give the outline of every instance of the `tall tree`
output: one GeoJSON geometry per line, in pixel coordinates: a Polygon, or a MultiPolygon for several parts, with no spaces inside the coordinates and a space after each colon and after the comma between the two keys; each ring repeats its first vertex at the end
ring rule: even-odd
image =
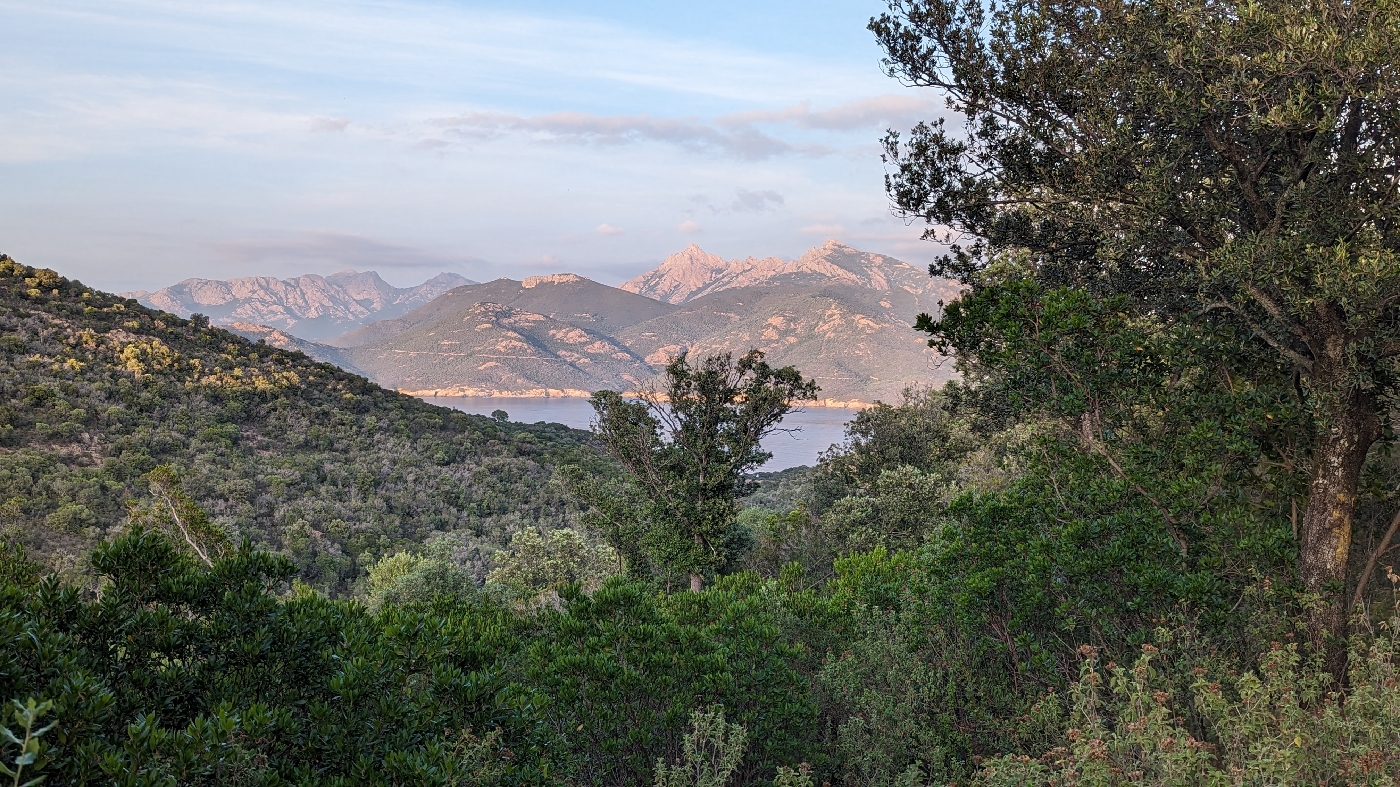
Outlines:
{"type": "MultiPolygon", "coordinates": [[[[998,286],[989,266],[1013,253],[1035,279],[1123,299],[1136,315],[1191,321],[1201,328],[1261,342],[1296,371],[1300,398],[1310,417],[1311,482],[1298,533],[1298,570],[1305,587],[1319,599],[1308,620],[1315,639],[1327,645],[1334,676],[1344,664],[1347,570],[1360,474],[1371,447],[1386,436],[1400,346],[1400,2],[1384,0],[889,0],[890,11],[870,23],[887,54],[886,71],[910,85],[940,89],[965,126],[959,134],[940,121],[918,125],[903,141],[893,132],[886,138],[887,188],[899,211],[932,224],[925,237],[957,242],[932,272],[957,277],[975,289],[998,286]]],[[[920,325],[939,338],[940,322],[922,317],[920,325]]],[[[1247,381],[1251,368],[1230,370],[1247,381]]]]}
{"type": "MultiPolygon", "coordinates": [[[[672,573],[689,574],[691,591],[702,590],[704,574],[725,562],[725,539],[738,511],[738,499],[752,488],[746,474],[772,457],[760,447],[762,439],[776,430],[782,418],[799,402],[815,398],[818,387],[792,366],[773,369],[756,349],[735,360],[729,353],[709,357],[694,365],[683,352],[664,369],[664,391],[644,391],[632,401],[613,391],[599,391],[591,400],[596,413],[594,431],[608,451],[622,466],[639,492],[637,498],[645,509],[634,532],[649,560],[657,567],[672,573]]],[[[634,546],[617,543],[618,552],[626,555],[634,546]]]]}

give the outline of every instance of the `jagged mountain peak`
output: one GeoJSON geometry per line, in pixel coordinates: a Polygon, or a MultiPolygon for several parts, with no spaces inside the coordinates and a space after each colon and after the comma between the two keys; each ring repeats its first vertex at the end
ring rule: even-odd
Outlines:
{"type": "Polygon", "coordinates": [[[927,275],[908,264],[894,258],[858,250],[833,238],[809,250],[796,260],[784,260],[778,257],[736,259],[727,261],[692,244],[681,251],[669,256],[656,268],[621,285],[621,289],[673,304],[680,304],[708,294],[728,289],[778,282],[811,285],[826,281],[883,290],[898,288],[920,293],[932,284],[927,275]]]}

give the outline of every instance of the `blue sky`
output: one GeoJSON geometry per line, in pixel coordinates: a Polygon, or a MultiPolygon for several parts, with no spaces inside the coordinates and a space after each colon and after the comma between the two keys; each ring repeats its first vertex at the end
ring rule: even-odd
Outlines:
{"type": "Polygon", "coordinates": [[[723,256],[794,256],[828,238],[924,264],[936,250],[888,212],[877,143],[885,127],[903,128],[942,112],[938,96],[902,87],[879,72],[880,52],[864,25],[883,8],[879,0],[748,2],[320,2],[316,0],[46,0],[39,2],[0,1],[6,65],[0,72],[0,100],[7,109],[0,136],[0,251],[110,290],[159,287],[190,276],[217,278],[376,269],[394,284],[413,283],[445,269],[479,280],[569,271],[617,284],[692,242],[723,256]]]}

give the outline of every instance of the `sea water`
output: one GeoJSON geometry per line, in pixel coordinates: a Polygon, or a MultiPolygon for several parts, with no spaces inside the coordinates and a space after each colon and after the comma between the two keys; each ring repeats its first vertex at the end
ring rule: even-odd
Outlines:
{"type": "MultiPolygon", "coordinates": [[[[774,456],[759,471],[775,471],[803,465],[814,465],[820,453],[843,440],[845,427],[857,411],[840,408],[805,408],[790,412],[779,425],[782,430],[769,436],[762,445],[774,456]]],[[[425,397],[423,401],[473,414],[489,415],[496,410],[506,410],[509,420],[524,423],[552,422],[580,429],[589,429],[595,412],[585,398],[425,397]]]]}

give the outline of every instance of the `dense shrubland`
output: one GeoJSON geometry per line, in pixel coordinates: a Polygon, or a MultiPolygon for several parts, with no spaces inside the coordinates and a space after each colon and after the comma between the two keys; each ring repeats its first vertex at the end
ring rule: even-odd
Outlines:
{"type": "MultiPolygon", "coordinates": [[[[32,763],[9,743],[2,761],[62,783],[705,784],[925,784],[1302,783],[1341,773],[1349,783],[1385,783],[1397,775],[1392,574],[1380,545],[1391,517],[1394,464],[1384,453],[1373,457],[1358,510],[1361,559],[1351,569],[1359,595],[1350,682],[1339,688],[1300,621],[1315,598],[1299,583],[1293,562],[1295,507],[1307,474],[1306,423],[1287,373],[1272,385],[1232,386],[1226,370],[1249,345],[1216,346],[1191,333],[1128,319],[1109,301],[1017,282],[967,294],[943,324],[1033,318],[1056,338],[1051,349],[1011,335],[964,357],[967,382],[864,410],[816,467],[763,476],[715,545],[702,592],[667,592],[674,575],[616,526],[663,528],[623,476],[589,461],[582,442],[557,447],[558,479],[527,488],[523,511],[501,506],[493,543],[467,528],[414,531],[363,555],[355,579],[327,586],[296,550],[208,504],[197,468],[155,464],[107,490],[126,505],[91,497],[89,511],[112,511],[92,557],[56,563],[53,546],[74,533],[55,527],[54,504],[42,518],[17,515],[0,544],[0,692],[22,704],[5,724],[21,743],[31,728],[32,763]],[[549,522],[530,508],[545,493],[569,516],[549,522]],[[1095,406],[1088,434],[1081,414],[1084,401],[1095,406]],[[1076,369],[1071,389],[1053,375],[1076,369]]],[[[229,473],[298,459],[305,449],[267,442],[245,454],[192,441],[156,457],[229,473]]],[[[309,378],[278,396],[305,402],[356,380],[285,354],[274,357],[309,378]]],[[[426,409],[465,441],[504,425],[426,409]]],[[[25,440],[5,448],[7,461],[35,453],[36,415],[10,421],[25,440]]],[[[368,388],[321,419],[353,418],[361,399],[406,403],[368,388]]],[[[103,472],[70,457],[43,477],[103,472]]],[[[192,397],[186,384],[160,392],[192,397]]]]}

